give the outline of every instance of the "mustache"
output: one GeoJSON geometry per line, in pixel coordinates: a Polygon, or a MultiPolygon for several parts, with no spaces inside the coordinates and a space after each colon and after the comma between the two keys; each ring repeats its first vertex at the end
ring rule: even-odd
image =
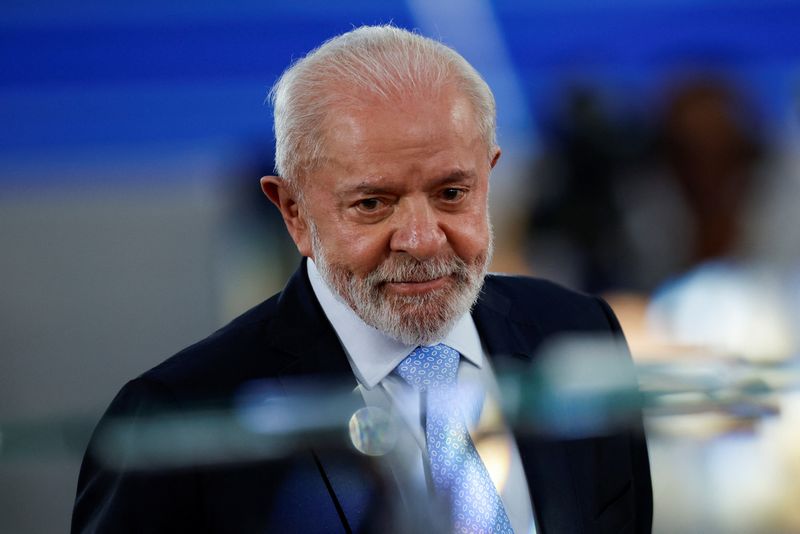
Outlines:
{"type": "Polygon", "coordinates": [[[465,261],[456,255],[443,256],[420,261],[410,256],[391,256],[366,276],[366,282],[372,285],[387,283],[418,282],[424,282],[447,276],[453,276],[457,278],[463,278],[469,276],[469,268],[465,261]]]}

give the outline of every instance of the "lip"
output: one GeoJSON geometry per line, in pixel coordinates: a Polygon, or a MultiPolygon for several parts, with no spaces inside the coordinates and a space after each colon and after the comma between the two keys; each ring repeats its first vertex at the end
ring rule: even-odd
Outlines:
{"type": "Polygon", "coordinates": [[[444,276],[432,280],[421,282],[387,282],[386,287],[394,293],[402,295],[416,295],[436,290],[446,286],[449,276],[444,276]]]}

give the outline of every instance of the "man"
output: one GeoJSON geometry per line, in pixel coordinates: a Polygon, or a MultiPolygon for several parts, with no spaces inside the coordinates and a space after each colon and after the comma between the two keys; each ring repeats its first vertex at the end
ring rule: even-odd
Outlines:
{"type": "Polygon", "coordinates": [[[283,460],[158,472],[108,469],[98,462],[91,446],[82,468],[72,527],[77,532],[231,532],[391,530],[415,523],[408,516],[461,532],[649,532],[652,506],[647,455],[641,432],[627,431],[591,439],[558,440],[528,437],[513,441],[504,424],[499,425],[507,463],[502,482],[466,429],[481,424],[486,407],[498,403],[494,368],[505,360],[530,361],[547,338],[570,332],[621,333],[607,304],[538,280],[486,275],[493,247],[488,210],[489,176],[501,153],[495,142],[495,106],[489,87],[461,56],[438,42],[389,26],[363,27],[330,40],[286,71],[274,88],[277,176],[262,177],[262,190],[279,209],[304,261],[284,290],[212,335],[126,385],[112,404],[101,425],[119,415],[136,417],[233,397],[252,379],[273,379],[285,384],[297,377],[344,378],[357,388],[365,404],[397,413],[405,425],[395,450],[385,456],[383,477],[360,458],[328,449],[320,441],[283,460]],[[428,498],[450,512],[443,519],[414,507],[428,498]],[[460,395],[467,383],[479,385],[469,404],[460,395]],[[380,512],[388,506],[401,510],[389,519],[380,512]]]}

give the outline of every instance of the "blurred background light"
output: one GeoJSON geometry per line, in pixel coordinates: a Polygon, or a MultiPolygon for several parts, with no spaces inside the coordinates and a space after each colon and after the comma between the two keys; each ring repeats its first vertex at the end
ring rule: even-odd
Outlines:
{"type": "Polygon", "coordinates": [[[707,264],[668,284],[656,294],[649,310],[653,329],[663,338],[687,346],[703,347],[712,352],[729,354],[752,360],[782,360],[792,356],[798,344],[790,319],[788,295],[783,291],[781,281],[771,273],[754,271],[723,264],[707,264]]]}

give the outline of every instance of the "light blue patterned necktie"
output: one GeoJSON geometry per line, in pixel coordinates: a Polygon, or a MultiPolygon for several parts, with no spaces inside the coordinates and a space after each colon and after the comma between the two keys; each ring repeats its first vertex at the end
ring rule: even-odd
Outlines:
{"type": "Polygon", "coordinates": [[[452,510],[453,527],[456,532],[470,532],[513,533],[509,520],[499,495],[469,435],[457,396],[457,376],[460,354],[452,348],[442,343],[431,347],[419,346],[395,368],[396,373],[412,386],[427,394],[426,438],[433,482],[436,489],[449,497],[452,510]]]}

